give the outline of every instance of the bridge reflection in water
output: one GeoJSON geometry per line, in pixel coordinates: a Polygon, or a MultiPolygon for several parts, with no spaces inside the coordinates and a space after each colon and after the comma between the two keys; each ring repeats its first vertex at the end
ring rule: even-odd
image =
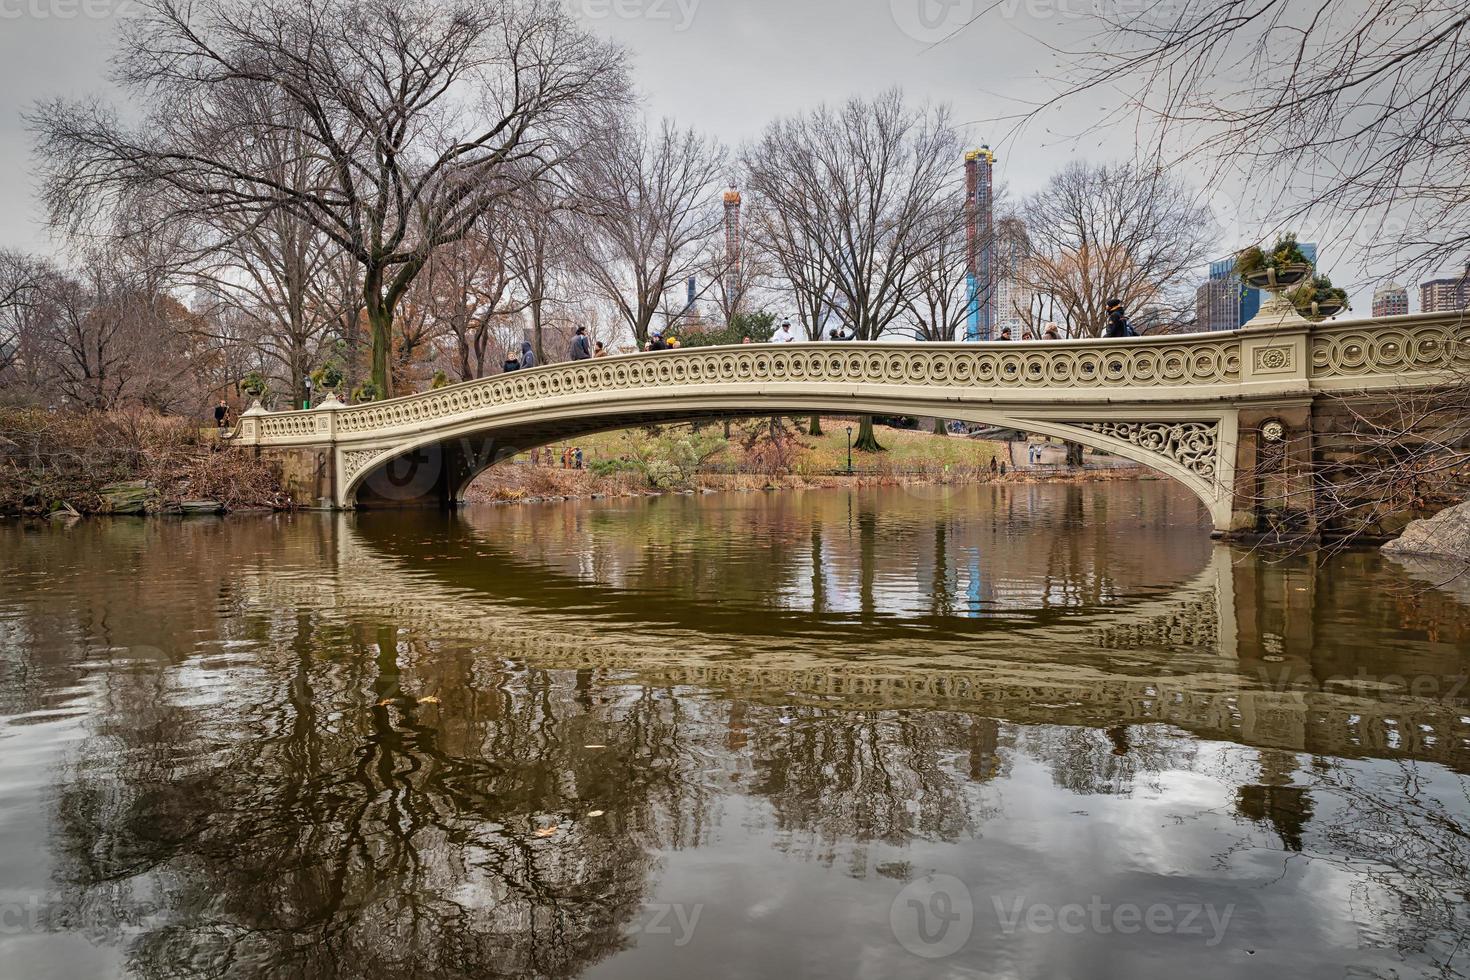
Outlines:
{"type": "MultiPolygon", "coordinates": [[[[4,634],[20,654],[1,689],[7,718],[73,714],[83,733],[48,775],[51,867],[45,919],[58,934],[88,922],[96,946],[120,948],[140,976],[345,976],[722,975],[728,963],[794,976],[820,935],[825,974],[943,975],[944,966],[910,956],[889,934],[889,907],[905,883],[940,869],[970,882],[987,917],[991,896],[1230,903],[1237,911],[1215,972],[1263,963],[1293,974],[1434,965],[1451,959],[1470,882],[1469,724],[1455,685],[1470,632],[1470,610],[1360,556],[1276,563],[1209,541],[1194,502],[1161,483],[1135,486],[966,491],[949,501],[892,492],[703,498],[499,508],[457,515],[310,516],[252,522],[118,524],[6,537],[0,570],[50,573],[48,590],[0,601],[4,634]],[[686,947],[652,927],[654,905],[703,904],[701,929],[686,947]],[[1049,540],[1013,523],[1034,519],[1055,529],[1049,540]],[[1369,938],[1342,940],[1343,920],[1369,938]]],[[[1180,936],[1131,947],[1113,935],[1040,946],[988,924],[950,967],[1003,958],[1044,974],[1105,949],[1119,969],[1212,972],[1180,936]]],[[[8,727],[12,759],[24,757],[28,728],[8,727]]]]}

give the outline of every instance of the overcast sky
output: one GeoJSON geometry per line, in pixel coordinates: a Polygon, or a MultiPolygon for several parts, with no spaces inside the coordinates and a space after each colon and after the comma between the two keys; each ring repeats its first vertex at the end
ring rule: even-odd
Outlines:
{"type": "MultiPolygon", "coordinates": [[[[1046,92],[1055,61],[1045,45],[1073,42],[1082,22],[1066,15],[1070,5],[1087,8],[1080,0],[986,0],[990,10],[982,21],[963,29],[981,0],[564,0],[587,27],[620,41],[633,55],[635,75],[652,116],[668,115],[736,145],[755,136],[768,120],[821,103],[902,86],[911,98],[949,102],[975,145],[987,141],[998,145],[997,179],[1019,195],[1036,189],[1072,155],[1108,162],[1130,157],[1133,147],[1131,129],[1112,140],[1073,137],[1097,116],[1098,107],[1077,100],[1017,141],[1000,144],[1004,127],[987,122],[1046,92]]],[[[49,242],[35,203],[28,138],[21,115],[36,99],[113,94],[107,83],[107,61],[117,23],[135,0],[0,0],[0,205],[0,246],[46,252],[49,242]]],[[[1215,210],[1223,231],[1222,252],[1240,246],[1251,218],[1220,188],[1201,188],[1202,199],[1215,210]]],[[[1331,247],[1326,248],[1324,271],[1337,272],[1331,247]]],[[[1353,270],[1341,268],[1341,279],[1351,279],[1353,270]]]]}

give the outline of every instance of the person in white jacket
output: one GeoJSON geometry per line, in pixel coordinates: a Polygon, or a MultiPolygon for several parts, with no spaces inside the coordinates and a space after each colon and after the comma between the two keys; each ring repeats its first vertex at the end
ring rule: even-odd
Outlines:
{"type": "Polygon", "coordinates": [[[791,329],[789,320],[784,319],[772,337],[772,342],[779,343],[790,343],[795,342],[797,338],[791,329]]]}

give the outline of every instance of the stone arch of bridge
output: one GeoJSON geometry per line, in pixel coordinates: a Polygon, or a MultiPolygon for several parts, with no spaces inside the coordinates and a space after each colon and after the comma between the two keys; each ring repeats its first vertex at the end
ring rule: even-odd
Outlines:
{"type": "Polygon", "coordinates": [[[531,406],[512,415],[457,419],[375,445],[340,445],[337,505],[343,507],[456,506],[469,486],[486,469],[519,453],[554,443],[641,425],[690,423],[769,416],[844,415],[934,416],[1065,439],[1136,462],[1186,486],[1203,502],[1218,533],[1230,529],[1237,415],[1233,409],[1159,405],[1105,406],[970,405],[876,393],[870,395],[766,393],[757,389],[739,396],[707,397],[672,389],[628,398],[611,397],[601,402],[531,406]]]}

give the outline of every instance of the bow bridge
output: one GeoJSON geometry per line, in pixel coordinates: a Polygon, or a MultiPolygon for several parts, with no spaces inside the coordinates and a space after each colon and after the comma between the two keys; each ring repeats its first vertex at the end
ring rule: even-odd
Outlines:
{"type": "Polygon", "coordinates": [[[1395,392],[1441,387],[1470,367],[1470,324],[1462,314],[1429,314],[1320,324],[1293,317],[1228,332],[1108,340],[993,343],[797,343],[685,349],[561,363],[355,407],[331,400],[312,410],[270,413],[256,405],[241,415],[237,440],[278,461],[286,483],[299,503],[333,508],[455,505],[478,473],[511,455],[559,440],[638,425],[769,415],[866,414],[940,417],[1058,437],[1138,462],[1183,483],[1203,501],[1218,534],[1250,533],[1284,515],[1311,523],[1311,461],[1345,432],[1343,419],[1392,400],[1395,392]]]}

